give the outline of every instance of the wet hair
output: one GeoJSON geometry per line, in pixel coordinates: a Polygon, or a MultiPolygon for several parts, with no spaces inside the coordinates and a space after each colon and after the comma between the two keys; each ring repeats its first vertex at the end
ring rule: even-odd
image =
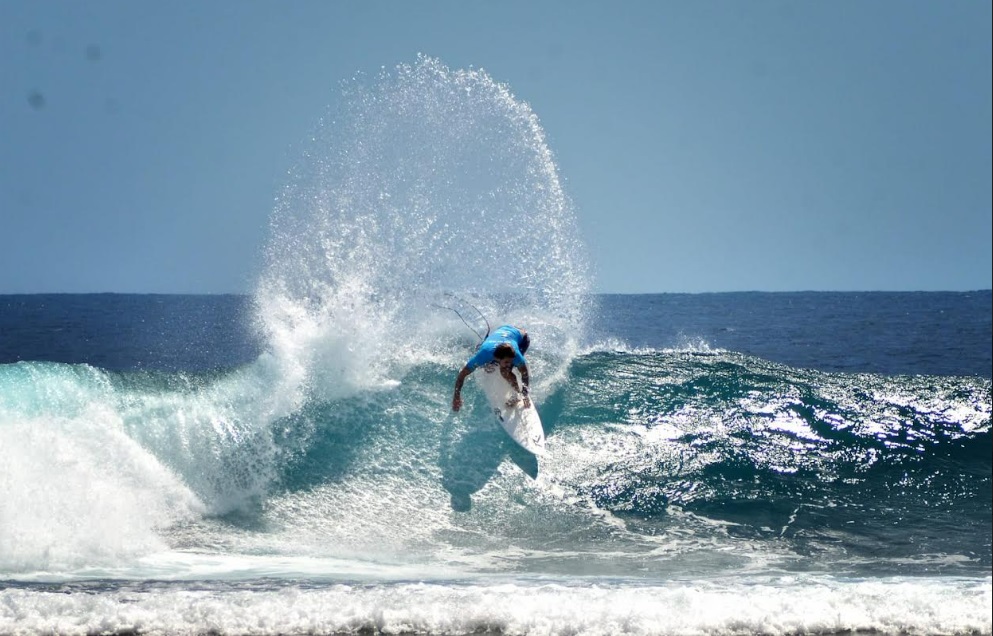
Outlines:
{"type": "Polygon", "coordinates": [[[506,358],[515,358],[515,353],[514,348],[508,343],[504,342],[496,346],[494,350],[493,357],[498,360],[506,358]]]}

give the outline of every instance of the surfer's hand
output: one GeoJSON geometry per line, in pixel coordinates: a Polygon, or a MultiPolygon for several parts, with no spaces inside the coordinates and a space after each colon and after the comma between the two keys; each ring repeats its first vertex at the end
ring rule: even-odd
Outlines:
{"type": "Polygon", "coordinates": [[[460,394],[455,394],[452,401],[452,411],[458,412],[462,405],[462,400],[460,394]]]}

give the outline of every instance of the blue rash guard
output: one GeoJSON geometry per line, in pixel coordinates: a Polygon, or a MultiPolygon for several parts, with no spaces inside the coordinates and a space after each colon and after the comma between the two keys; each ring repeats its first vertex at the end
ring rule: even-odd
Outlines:
{"type": "Polygon", "coordinates": [[[526,360],[519,349],[524,337],[520,330],[510,325],[504,325],[493,331],[480,345],[474,356],[467,361],[466,366],[472,371],[484,365],[494,361],[494,352],[497,346],[503,343],[509,343],[514,350],[515,355],[513,363],[515,367],[526,365],[526,360]]]}

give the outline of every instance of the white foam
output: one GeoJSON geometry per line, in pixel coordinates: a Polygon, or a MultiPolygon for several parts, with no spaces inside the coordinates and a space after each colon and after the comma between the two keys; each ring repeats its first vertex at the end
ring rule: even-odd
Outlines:
{"type": "Polygon", "coordinates": [[[88,565],[75,569],[56,572],[40,571],[0,575],[0,579],[22,583],[67,583],[115,581],[119,582],[164,581],[241,582],[259,579],[305,580],[314,584],[345,580],[378,582],[441,579],[450,579],[466,574],[450,567],[433,566],[429,569],[422,565],[388,563],[369,559],[322,556],[275,554],[264,555],[237,553],[209,553],[175,550],[166,550],[109,565],[88,565]]]}
{"type": "Polygon", "coordinates": [[[493,631],[508,634],[592,636],[665,634],[669,635],[808,634],[866,633],[891,634],[990,634],[991,581],[983,580],[897,579],[850,581],[790,577],[727,583],[709,581],[646,585],[617,582],[529,582],[499,580],[452,583],[415,583],[265,587],[257,583],[250,586],[129,586],[109,591],[70,593],[11,587],[0,591],[0,634],[79,634],[136,631],[148,634],[237,633],[246,634],[304,633],[467,634],[493,631]]]}
{"type": "Polygon", "coordinates": [[[633,355],[680,354],[713,354],[726,353],[726,350],[713,347],[702,337],[692,337],[680,336],[675,346],[661,348],[633,346],[623,340],[613,337],[594,341],[583,347],[580,353],[586,355],[593,353],[619,353],[633,355]]]}
{"type": "Polygon", "coordinates": [[[0,571],[14,572],[74,568],[84,564],[106,564],[161,550],[164,546],[156,530],[199,514],[204,508],[195,495],[168,469],[125,434],[120,418],[110,409],[96,404],[72,417],[41,416],[29,418],[13,418],[9,413],[0,418],[0,448],[3,454],[0,473],[0,571]]]}

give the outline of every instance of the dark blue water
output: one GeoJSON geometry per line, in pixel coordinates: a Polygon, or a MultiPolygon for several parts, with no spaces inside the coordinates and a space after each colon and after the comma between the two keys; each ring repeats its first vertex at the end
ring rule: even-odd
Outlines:
{"type": "Polygon", "coordinates": [[[110,370],[148,369],[170,371],[196,371],[237,366],[256,358],[260,352],[260,341],[252,324],[251,297],[242,295],[37,294],[30,295],[0,296],[0,364],[28,360],[86,364],[110,370]]]}
{"type": "MultiPolygon", "coordinates": [[[[600,295],[594,337],[615,337],[630,347],[665,348],[702,344],[803,368],[860,373],[990,376],[993,365],[992,293],[988,292],[835,292],[600,295]]],[[[194,371],[232,367],[253,361],[263,349],[253,318],[251,297],[235,295],[204,296],[104,294],[88,295],[42,295],[0,296],[0,364],[26,360],[84,363],[111,370],[148,369],[171,371],[194,371]]]]}
{"type": "Polygon", "coordinates": [[[712,347],[730,350],[799,367],[831,371],[897,374],[971,375],[989,378],[993,367],[993,326],[991,322],[991,295],[989,291],[963,292],[891,292],[857,293],[833,292],[674,294],[644,295],[607,295],[599,298],[604,331],[619,334],[630,346],[659,348],[686,345],[699,340],[712,347]]]}

